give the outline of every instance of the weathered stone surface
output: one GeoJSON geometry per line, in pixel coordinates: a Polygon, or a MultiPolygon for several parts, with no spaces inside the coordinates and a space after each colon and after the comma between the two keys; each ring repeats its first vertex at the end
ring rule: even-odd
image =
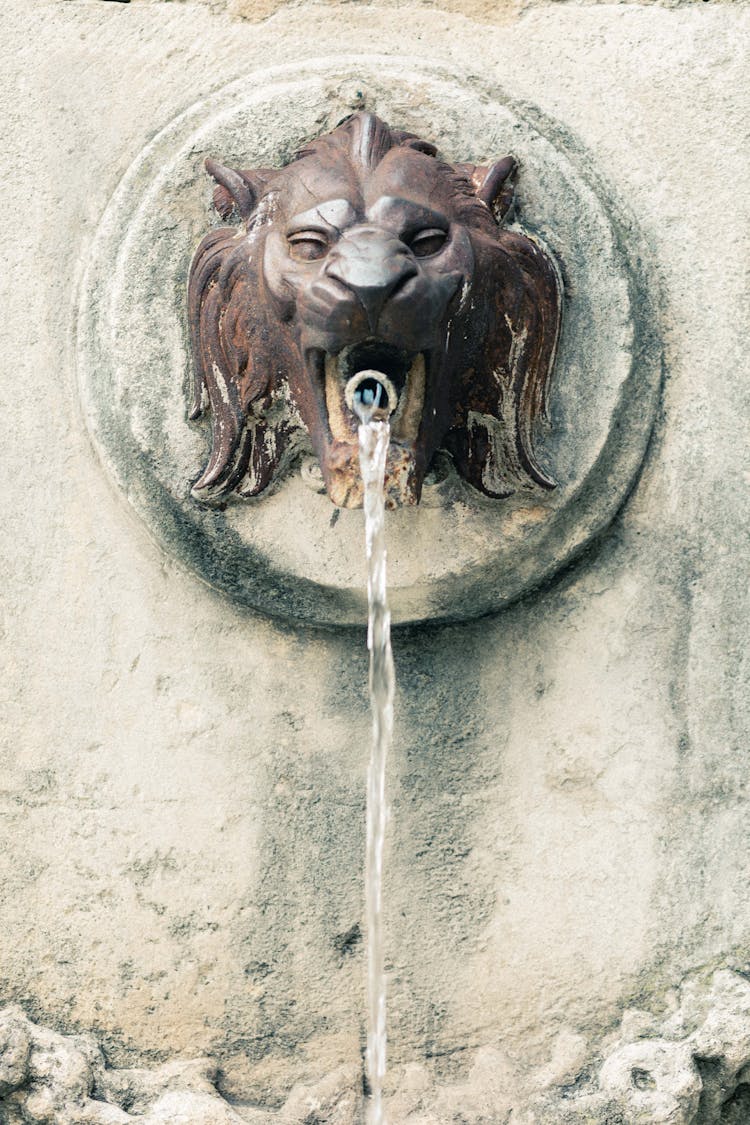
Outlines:
{"type": "MultiPolygon", "coordinates": [[[[709,1019],[676,1000],[685,1035],[656,1003],[694,968],[750,969],[746,652],[747,638],[747,312],[743,274],[748,224],[746,4],[538,4],[496,26],[433,6],[291,5],[255,25],[194,4],[4,1],[0,11],[6,85],[0,167],[4,297],[0,344],[6,378],[3,419],[3,744],[0,750],[0,995],[57,1033],[91,1032],[114,1067],[157,1068],[170,1059],[213,1056],[223,1097],[278,1113],[293,1089],[361,1061],[363,1005],[361,922],[364,771],[368,739],[363,636],[282,627],[233,606],[160,553],[111,487],[84,431],[73,373],[75,309],[95,230],[121,178],[144,147],[174,116],[235,77],[295,59],[423,56],[503,89],[563,125],[589,155],[592,169],[634,212],[663,295],[666,374],[661,410],[645,466],[624,509],[585,559],[524,601],[475,624],[402,633],[395,642],[399,692],[391,772],[387,901],[392,1075],[412,1064],[412,1115],[430,1119],[433,1089],[464,1089],[479,1050],[498,1051],[513,1072],[545,1073],[546,1124],[563,1125],[574,1111],[549,1068],[560,1041],[560,1080],[592,1098],[594,1125],[625,1111],[603,1109],[596,1062],[637,1039],[629,1034],[601,1047],[625,1007],[650,1038],[682,1043],[709,1019]]],[[[736,1125],[747,1110],[747,1083],[740,1074],[720,1113],[736,1125]]],[[[13,1087],[25,1052],[19,1040],[1,1079],[13,1087]]],[[[712,1069],[696,1049],[696,1064],[707,1091],[712,1069]]],[[[450,127],[456,106],[429,108],[450,127]]],[[[721,1075],[741,1064],[726,1046],[721,1075]]]]}
{"type": "Polygon", "coordinates": [[[148,1125],[238,1125],[247,1121],[262,1125],[311,1125],[312,1121],[334,1125],[355,1125],[361,1119],[362,1087],[360,1069],[340,1068],[313,1084],[295,1086],[283,1107],[277,1112],[246,1108],[235,1110],[217,1093],[218,1066],[209,1059],[167,1063],[153,1071],[141,1068],[109,1069],[92,1036],[65,1037],[31,1023],[17,1007],[0,1010],[0,1121],[5,1125],[116,1125],[133,1121],[148,1125]]]}
{"type": "Polygon", "coordinates": [[[20,1010],[15,1012],[11,1009],[5,1013],[0,1024],[0,1097],[14,1090],[24,1082],[27,1076],[29,1055],[31,1048],[25,1018],[20,1010]]]}
{"type": "MultiPolygon", "coordinates": [[[[700,976],[683,982],[680,1006],[662,1018],[638,1010],[624,1012],[619,1033],[595,1044],[568,1030],[561,1033],[548,1066],[532,1072],[496,1048],[478,1049],[463,1080],[439,1085],[424,1064],[411,1063],[390,1074],[386,1112],[393,1125],[478,1125],[515,1121],[530,1125],[606,1125],[613,1122],[641,1125],[712,1125],[744,1120],[737,1115],[747,1103],[747,1079],[750,1075],[750,982],[738,973],[718,971],[708,983],[700,976]]],[[[135,1121],[148,1125],[232,1125],[244,1121],[260,1125],[355,1125],[363,1119],[362,1077],[360,1067],[341,1067],[313,1083],[296,1085],[280,1110],[230,1106],[216,1091],[217,1068],[210,1060],[170,1063],[154,1071],[109,1069],[91,1037],[66,1038],[34,1025],[16,1008],[0,1013],[0,1066],[14,1077],[0,1101],[0,1119],[11,1125],[37,1121],[42,1125],[107,1125],[135,1121]]]]}
{"type": "Polygon", "coordinates": [[[243,1121],[217,1093],[214,1084],[217,1074],[216,1066],[203,1060],[167,1064],[152,1072],[137,1069],[113,1071],[106,1068],[103,1056],[91,1036],[65,1037],[30,1023],[18,1007],[0,1011],[0,1066],[4,1074],[11,1074],[0,1100],[0,1120],[8,1125],[116,1125],[136,1120],[146,1125],[231,1125],[243,1121]]]}
{"type": "MultiPolygon", "coordinates": [[[[549,0],[439,0],[438,7],[484,23],[503,24],[518,18],[536,6],[542,6],[549,0]]],[[[225,12],[236,18],[256,22],[267,19],[286,4],[290,0],[192,0],[192,2],[205,5],[209,10],[218,14],[225,12]]],[[[696,0],[585,0],[589,4],[636,4],[640,6],[655,5],[671,9],[694,4],[696,0]]],[[[190,0],[129,0],[137,4],[174,3],[186,3],[190,0]]],[[[381,0],[379,7],[385,8],[398,6],[399,0],[381,0]]],[[[745,3],[747,0],[711,0],[712,3],[727,4],[745,3]]]]}

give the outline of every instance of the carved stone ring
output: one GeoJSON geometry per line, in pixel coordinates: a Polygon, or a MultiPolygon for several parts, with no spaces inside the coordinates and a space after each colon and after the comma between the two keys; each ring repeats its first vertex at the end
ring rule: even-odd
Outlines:
{"type": "Polygon", "coordinates": [[[657,312],[647,274],[648,253],[634,218],[594,171],[594,162],[564,127],[494,88],[416,58],[326,58],[249,74],[191,106],[150,141],[122,179],[97,229],[81,290],[75,351],[83,411],[99,457],[154,539],[176,560],[237,602],[290,620],[329,625],[360,624],[367,618],[355,403],[368,400],[391,421],[387,472],[389,599],[394,623],[459,620],[495,610],[544,583],[605,528],[628,496],[644,455],[658,399],[661,367],[657,312]]]}

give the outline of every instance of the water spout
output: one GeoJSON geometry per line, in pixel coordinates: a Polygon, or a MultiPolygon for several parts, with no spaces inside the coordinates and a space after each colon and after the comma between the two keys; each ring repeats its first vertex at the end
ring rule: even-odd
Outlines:
{"type": "MultiPolygon", "coordinates": [[[[398,393],[390,378],[382,372],[364,368],[350,378],[345,387],[345,400],[350,409],[355,413],[363,424],[375,419],[384,420],[394,413],[398,404],[398,393]]],[[[362,448],[360,436],[360,452],[362,448]]]]}
{"type": "Polygon", "coordinates": [[[383,388],[388,403],[388,379],[380,373],[367,371],[352,397],[353,409],[361,420],[358,433],[360,465],[363,483],[368,581],[368,647],[370,654],[370,691],[373,736],[367,788],[367,834],[366,857],[367,1026],[366,1075],[369,1088],[368,1125],[385,1125],[382,1094],[386,1065],[386,989],[382,905],[383,859],[387,812],[385,786],[386,763],[392,735],[395,680],[390,637],[390,615],[387,603],[386,558],[384,527],[385,503],[384,484],[390,429],[377,387],[383,388]]]}

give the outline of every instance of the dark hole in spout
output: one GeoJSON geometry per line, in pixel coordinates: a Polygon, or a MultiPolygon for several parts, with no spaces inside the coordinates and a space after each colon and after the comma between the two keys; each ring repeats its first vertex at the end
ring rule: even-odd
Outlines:
{"type": "Polygon", "coordinates": [[[372,409],[377,409],[386,400],[387,396],[383,385],[378,381],[373,378],[366,378],[359,385],[354,393],[354,399],[356,403],[372,409]]]}
{"type": "Polygon", "coordinates": [[[399,395],[389,377],[383,372],[375,370],[362,370],[348,381],[345,390],[345,399],[351,411],[365,424],[373,420],[386,420],[397,408],[399,395]]]}

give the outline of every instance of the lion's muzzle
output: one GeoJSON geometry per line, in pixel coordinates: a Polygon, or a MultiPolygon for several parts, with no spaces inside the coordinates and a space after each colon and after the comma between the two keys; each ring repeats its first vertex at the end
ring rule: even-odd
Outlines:
{"type": "Polygon", "coordinates": [[[372,227],[356,227],[341,238],[329,255],[325,268],[325,276],[354,294],[366,314],[369,331],[375,333],[384,305],[419,271],[414,258],[402,241],[380,229],[372,227]]]}

